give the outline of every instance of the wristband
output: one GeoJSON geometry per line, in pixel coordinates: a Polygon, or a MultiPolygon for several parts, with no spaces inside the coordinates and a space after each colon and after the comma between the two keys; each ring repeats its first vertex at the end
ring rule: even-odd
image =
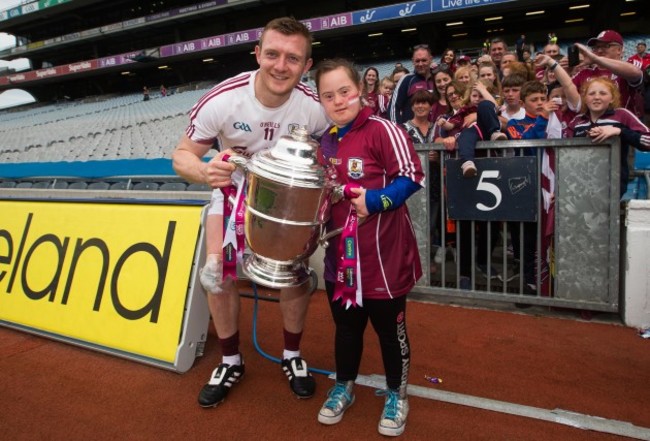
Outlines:
{"type": "Polygon", "coordinates": [[[559,64],[556,60],[556,62],[548,68],[551,70],[555,70],[555,69],[558,65],[559,64]]]}

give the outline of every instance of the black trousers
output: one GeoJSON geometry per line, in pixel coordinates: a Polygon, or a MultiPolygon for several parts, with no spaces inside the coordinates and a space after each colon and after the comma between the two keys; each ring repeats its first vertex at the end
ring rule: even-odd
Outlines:
{"type": "Polygon", "coordinates": [[[357,379],[363,350],[363,337],[368,321],[370,321],[379,339],[387,386],[392,389],[405,389],[408,382],[408,373],[410,365],[410,348],[406,326],[406,295],[394,299],[378,300],[363,299],[363,306],[351,307],[346,310],[341,301],[332,302],[335,284],[326,280],[326,289],[333,318],[336,326],[335,339],[335,351],[336,373],[337,381],[348,381],[357,379]]]}

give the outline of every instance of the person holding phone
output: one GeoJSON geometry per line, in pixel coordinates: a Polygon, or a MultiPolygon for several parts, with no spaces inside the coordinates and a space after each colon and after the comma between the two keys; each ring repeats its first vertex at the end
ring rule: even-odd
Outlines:
{"type": "Polygon", "coordinates": [[[614,81],[620,91],[621,105],[639,117],[643,117],[643,107],[638,105],[640,101],[636,95],[641,93],[643,81],[643,73],[640,68],[622,60],[623,50],[623,39],[619,33],[613,30],[605,30],[589,40],[587,46],[578,43],[574,44],[585,60],[576,66],[583,67],[572,79],[579,91],[584,83],[598,77],[606,77],[614,81]]]}

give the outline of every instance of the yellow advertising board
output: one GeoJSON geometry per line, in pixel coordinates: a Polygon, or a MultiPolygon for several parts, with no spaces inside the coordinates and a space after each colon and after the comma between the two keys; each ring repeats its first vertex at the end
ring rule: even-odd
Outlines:
{"type": "Polygon", "coordinates": [[[152,205],[105,202],[25,201],[0,200],[0,320],[47,333],[170,363],[174,361],[181,336],[181,329],[201,222],[201,205],[152,205]]]}

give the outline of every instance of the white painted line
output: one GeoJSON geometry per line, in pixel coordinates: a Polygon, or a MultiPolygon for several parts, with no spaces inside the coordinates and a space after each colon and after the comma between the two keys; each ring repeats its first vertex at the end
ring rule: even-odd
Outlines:
{"type": "MultiPolygon", "coordinates": [[[[590,430],[642,440],[650,441],[650,429],[637,426],[628,422],[586,415],[560,409],[550,410],[473,396],[408,384],[408,395],[455,404],[531,418],[569,426],[585,430],[590,430]]],[[[385,388],[385,376],[374,374],[369,376],[360,375],[355,383],[365,386],[381,389],[385,388]]]]}

